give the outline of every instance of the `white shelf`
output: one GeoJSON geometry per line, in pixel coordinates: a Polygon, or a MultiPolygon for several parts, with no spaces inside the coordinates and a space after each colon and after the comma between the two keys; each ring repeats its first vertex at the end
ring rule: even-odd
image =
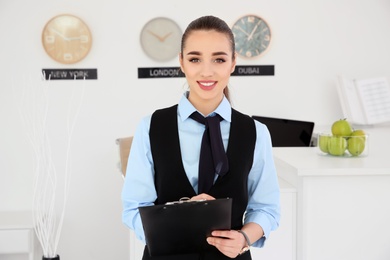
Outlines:
{"type": "Polygon", "coordinates": [[[40,253],[37,249],[38,245],[36,240],[34,231],[33,226],[32,215],[31,211],[16,211],[14,212],[0,212],[0,255],[5,254],[19,254],[24,255],[24,259],[33,260],[35,255],[40,253]]]}

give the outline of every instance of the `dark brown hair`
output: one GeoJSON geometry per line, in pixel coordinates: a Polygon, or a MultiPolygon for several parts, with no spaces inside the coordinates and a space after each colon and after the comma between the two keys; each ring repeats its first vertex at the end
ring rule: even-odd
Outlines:
{"type": "MultiPolygon", "coordinates": [[[[226,23],[226,22],[219,18],[214,16],[203,16],[198,18],[190,23],[187,27],[182,37],[181,44],[181,56],[183,59],[183,50],[185,47],[187,39],[191,32],[200,30],[211,31],[213,30],[217,32],[222,33],[226,35],[231,45],[232,56],[232,60],[236,59],[235,58],[235,43],[234,36],[230,28],[226,23]]],[[[227,85],[224,90],[224,94],[229,101],[229,91],[227,85]]]]}

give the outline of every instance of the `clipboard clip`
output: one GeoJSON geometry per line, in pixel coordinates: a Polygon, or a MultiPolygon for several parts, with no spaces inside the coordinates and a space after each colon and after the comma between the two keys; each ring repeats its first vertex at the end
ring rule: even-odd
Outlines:
{"type": "Polygon", "coordinates": [[[205,199],[199,200],[193,201],[195,200],[191,200],[191,198],[187,197],[183,197],[181,198],[177,201],[174,201],[165,203],[165,205],[170,205],[179,204],[191,202],[198,202],[205,201],[205,199]]]}

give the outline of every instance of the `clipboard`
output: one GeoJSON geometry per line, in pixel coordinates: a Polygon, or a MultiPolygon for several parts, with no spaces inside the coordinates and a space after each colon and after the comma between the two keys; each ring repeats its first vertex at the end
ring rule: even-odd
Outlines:
{"type": "Polygon", "coordinates": [[[226,198],[215,200],[175,202],[171,203],[143,207],[139,207],[141,219],[145,234],[147,248],[151,256],[157,256],[175,254],[182,254],[195,253],[212,248],[207,242],[206,238],[211,235],[212,230],[231,230],[231,222],[232,198],[226,198]]]}

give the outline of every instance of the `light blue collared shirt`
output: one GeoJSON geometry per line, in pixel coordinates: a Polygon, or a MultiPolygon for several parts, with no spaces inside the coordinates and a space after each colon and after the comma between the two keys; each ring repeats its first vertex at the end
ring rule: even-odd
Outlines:
{"type": "MultiPolygon", "coordinates": [[[[253,246],[262,247],[270,232],[278,227],[280,218],[280,194],[277,176],[272,153],[272,146],[269,132],[265,125],[255,120],[257,138],[255,147],[253,164],[248,177],[248,192],[249,198],[246,213],[244,219],[244,224],[251,222],[257,223],[263,228],[265,236],[254,243],[253,246]]],[[[154,165],[151,152],[149,134],[151,115],[142,119],[134,135],[128,162],[125,180],[122,192],[123,212],[122,219],[124,224],[134,231],[137,237],[145,243],[145,237],[139,213],[138,207],[153,205],[157,195],[154,184],[154,165]]],[[[205,126],[188,117],[197,110],[188,100],[185,93],[178,104],[178,124],[180,147],[182,153],[183,165],[188,178],[195,191],[198,191],[198,169],[201,141],[205,126]]],[[[215,111],[210,116],[218,114],[225,119],[221,121],[221,132],[224,146],[226,151],[229,137],[231,118],[231,105],[225,97],[215,111]]]]}

